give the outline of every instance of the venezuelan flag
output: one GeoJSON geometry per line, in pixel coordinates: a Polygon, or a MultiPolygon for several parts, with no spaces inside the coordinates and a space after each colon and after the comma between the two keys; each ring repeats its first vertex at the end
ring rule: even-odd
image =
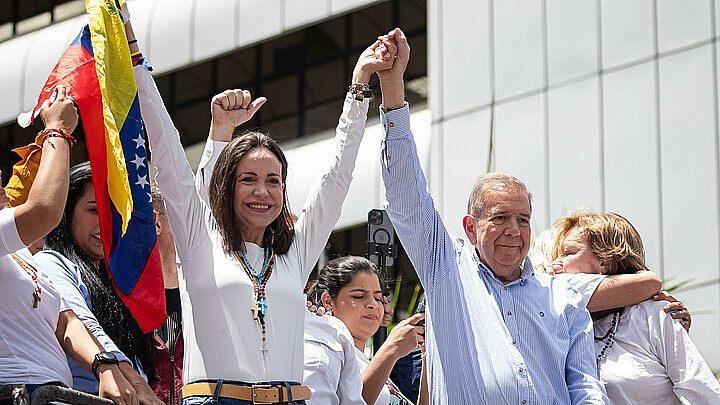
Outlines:
{"type": "Polygon", "coordinates": [[[164,288],[153,219],[147,159],[147,148],[131,60],[120,9],[124,1],[85,0],[89,22],[64,53],[42,90],[37,105],[31,114],[34,119],[43,103],[58,84],[66,85],[70,96],[75,100],[82,118],[93,176],[93,181],[106,263],[117,292],[130,310],[144,332],[151,332],[166,320],[164,288]]]}

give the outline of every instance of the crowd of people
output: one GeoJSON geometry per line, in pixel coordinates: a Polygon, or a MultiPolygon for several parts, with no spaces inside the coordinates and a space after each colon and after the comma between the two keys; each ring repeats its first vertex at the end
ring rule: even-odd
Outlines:
{"type": "MultiPolygon", "coordinates": [[[[288,164],[282,149],[268,134],[252,131],[233,138],[234,130],[248,121],[268,100],[238,89],[226,90],[209,101],[212,115],[207,143],[197,173],[192,172],[175,127],[146,64],[138,57],[134,73],[153,165],[159,170],[152,193],[156,232],[165,285],[168,321],[154,333],[145,334],[115,291],[106,266],[89,163],[67,167],[78,115],[63,86],[41,107],[43,151],[38,173],[25,204],[0,210],[0,384],[24,384],[30,392],[45,384],[62,385],[113,400],[117,405],[292,404],[569,404],[720,403],[720,385],[688,336],[691,318],[684,305],[661,291],[661,280],[646,267],[641,237],[628,220],[618,214],[581,211],[562,218],[535,239],[530,259],[532,196],[521,180],[506,174],[483,174],[470,192],[467,214],[461,219],[466,238],[449,235],[433,203],[411,133],[403,78],[411,53],[405,34],[396,28],[370,45],[357,59],[336,131],[334,152],[296,217],[287,206],[288,164]],[[379,110],[384,133],[381,157],[387,212],[426,292],[426,311],[398,322],[371,360],[364,354],[367,341],[391,318],[381,273],[371,261],[350,255],[326,262],[305,297],[303,291],[339,217],[364,131],[372,94],[368,85],[372,74],[377,74],[383,95],[379,110]],[[423,353],[417,395],[409,395],[390,376],[397,361],[419,350],[423,353]],[[26,247],[44,238],[44,248],[33,256],[26,247]]],[[[131,53],[141,50],[128,20],[125,28],[131,53]]]]}

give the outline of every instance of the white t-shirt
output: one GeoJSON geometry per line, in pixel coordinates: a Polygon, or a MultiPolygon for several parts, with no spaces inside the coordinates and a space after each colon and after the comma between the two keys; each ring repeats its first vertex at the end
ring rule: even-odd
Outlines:
{"type": "MultiPolygon", "coordinates": [[[[599,365],[601,381],[605,383],[609,399],[614,404],[720,404],[720,385],[687,333],[680,323],[672,319],[663,309],[666,302],[649,300],[633,306],[626,307],[620,318],[615,340],[606,357],[599,365]]],[[[594,322],[594,332],[596,336],[604,336],[611,324],[613,315],[610,315],[594,322]]],[[[595,345],[597,354],[604,348],[606,342],[596,341],[595,345]]]]}
{"type": "Polygon", "coordinates": [[[360,370],[355,355],[355,350],[352,336],[343,322],[339,319],[332,316],[318,316],[306,310],[305,321],[304,344],[304,370],[302,383],[310,388],[312,392],[312,398],[306,402],[310,405],[365,405],[362,395],[363,384],[360,370]]]}
{"type": "Polygon", "coordinates": [[[67,309],[62,299],[49,277],[38,268],[19,236],[14,220],[15,208],[0,209],[0,384],[40,384],[57,381],[72,387],[72,377],[63,351],[55,334],[59,313],[67,309]],[[13,252],[36,269],[41,292],[38,307],[33,309],[33,295],[35,285],[31,277],[12,256],[13,252]]]}
{"type": "MultiPolygon", "coordinates": [[[[253,319],[251,308],[255,303],[253,284],[234,255],[225,254],[215,220],[207,203],[196,189],[195,180],[175,128],[150,74],[144,66],[134,68],[140,103],[152,152],[152,162],[158,169],[157,181],[165,196],[170,225],[182,265],[178,271],[183,317],[183,333],[185,341],[183,379],[185,384],[197,379],[224,379],[250,382],[269,381],[301,381],[303,374],[303,339],[305,302],[303,288],[322,251],[341,212],[342,203],[349,188],[356,157],[364,130],[369,100],[357,101],[348,93],[335,140],[335,155],[326,157],[330,166],[310,192],[294,226],[295,236],[288,253],[275,256],[275,263],[266,288],[265,342],[258,320],[253,319]]],[[[262,268],[264,250],[251,243],[245,243],[247,259],[256,270],[262,268]]],[[[218,155],[209,151],[214,159],[218,155]]]]}

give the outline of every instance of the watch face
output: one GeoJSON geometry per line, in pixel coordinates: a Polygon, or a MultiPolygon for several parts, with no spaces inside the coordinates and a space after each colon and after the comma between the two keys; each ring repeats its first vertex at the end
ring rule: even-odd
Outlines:
{"type": "Polygon", "coordinates": [[[107,352],[101,352],[96,354],[92,366],[92,373],[99,382],[99,378],[97,368],[99,364],[112,364],[116,365],[119,364],[117,358],[113,353],[107,352]]]}
{"type": "Polygon", "coordinates": [[[116,364],[118,361],[116,357],[113,353],[107,352],[103,352],[96,354],[96,359],[97,363],[106,364],[116,364]]]}

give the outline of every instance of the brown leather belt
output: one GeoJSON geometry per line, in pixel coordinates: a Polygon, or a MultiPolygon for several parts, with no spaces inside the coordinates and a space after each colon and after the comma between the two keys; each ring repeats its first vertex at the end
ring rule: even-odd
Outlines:
{"type": "MultiPolygon", "coordinates": [[[[238,385],[230,383],[223,383],[220,389],[219,397],[248,401],[254,404],[273,404],[287,402],[289,398],[286,386],[279,386],[260,384],[250,386],[238,385]]],[[[216,383],[204,382],[186,384],[182,389],[182,398],[193,396],[214,396],[216,387],[216,383]]],[[[292,401],[306,400],[311,398],[311,392],[309,387],[300,385],[291,385],[292,401]]]]}

